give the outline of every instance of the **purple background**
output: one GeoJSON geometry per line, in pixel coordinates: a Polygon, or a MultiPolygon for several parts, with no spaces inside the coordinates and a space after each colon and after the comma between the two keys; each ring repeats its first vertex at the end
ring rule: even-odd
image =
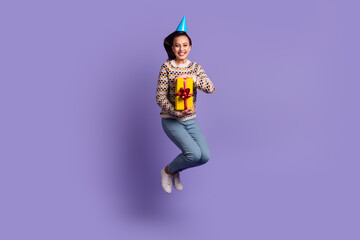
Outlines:
{"type": "Polygon", "coordinates": [[[229,1],[130,1],[35,1],[2,1],[0,8],[1,40],[0,103],[1,107],[0,150],[0,182],[1,186],[0,223],[0,239],[207,239],[285,240],[360,239],[359,154],[359,55],[359,4],[354,1],[287,1],[283,0],[229,1]],[[154,100],[159,69],[166,57],[162,44],[163,38],[176,29],[183,15],[187,16],[188,30],[194,44],[189,59],[201,63],[217,89],[208,95],[199,91],[197,118],[210,146],[211,158],[207,165],[182,172],[184,190],[167,195],[160,186],[160,169],[178,154],[179,150],[166,136],[161,126],[159,107],[154,100]]]}

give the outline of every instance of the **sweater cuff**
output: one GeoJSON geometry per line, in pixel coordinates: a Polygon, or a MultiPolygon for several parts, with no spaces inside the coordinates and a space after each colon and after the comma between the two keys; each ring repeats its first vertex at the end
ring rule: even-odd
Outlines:
{"type": "Polygon", "coordinates": [[[192,76],[194,84],[197,88],[198,84],[198,79],[196,75],[194,75],[192,76]]]}
{"type": "Polygon", "coordinates": [[[174,116],[180,117],[180,112],[175,110],[173,111],[173,115],[176,115],[174,116]]]}

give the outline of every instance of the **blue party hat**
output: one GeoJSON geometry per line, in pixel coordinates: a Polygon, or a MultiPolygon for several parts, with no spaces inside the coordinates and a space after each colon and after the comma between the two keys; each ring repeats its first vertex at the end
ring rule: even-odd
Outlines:
{"type": "Polygon", "coordinates": [[[185,15],[182,20],[178,26],[176,30],[177,31],[183,31],[187,33],[186,19],[185,15]]]}

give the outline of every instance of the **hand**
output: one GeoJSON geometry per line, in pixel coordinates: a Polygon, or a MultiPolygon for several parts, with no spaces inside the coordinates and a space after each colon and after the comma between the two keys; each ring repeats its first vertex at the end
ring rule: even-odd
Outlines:
{"type": "Polygon", "coordinates": [[[176,80],[179,78],[185,78],[183,79],[190,78],[194,78],[192,76],[187,74],[183,74],[183,75],[176,76],[176,80]]]}
{"type": "Polygon", "coordinates": [[[181,117],[192,114],[194,109],[194,106],[192,106],[192,107],[182,111],[180,111],[179,117],[181,117]]]}

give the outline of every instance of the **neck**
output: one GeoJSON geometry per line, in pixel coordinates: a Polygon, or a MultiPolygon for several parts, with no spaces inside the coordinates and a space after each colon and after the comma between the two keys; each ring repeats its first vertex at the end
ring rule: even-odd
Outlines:
{"type": "Polygon", "coordinates": [[[187,61],[187,59],[182,60],[180,59],[175,59],[175,63],[178,65],[181,64],[185,64],[187,61]]]}

